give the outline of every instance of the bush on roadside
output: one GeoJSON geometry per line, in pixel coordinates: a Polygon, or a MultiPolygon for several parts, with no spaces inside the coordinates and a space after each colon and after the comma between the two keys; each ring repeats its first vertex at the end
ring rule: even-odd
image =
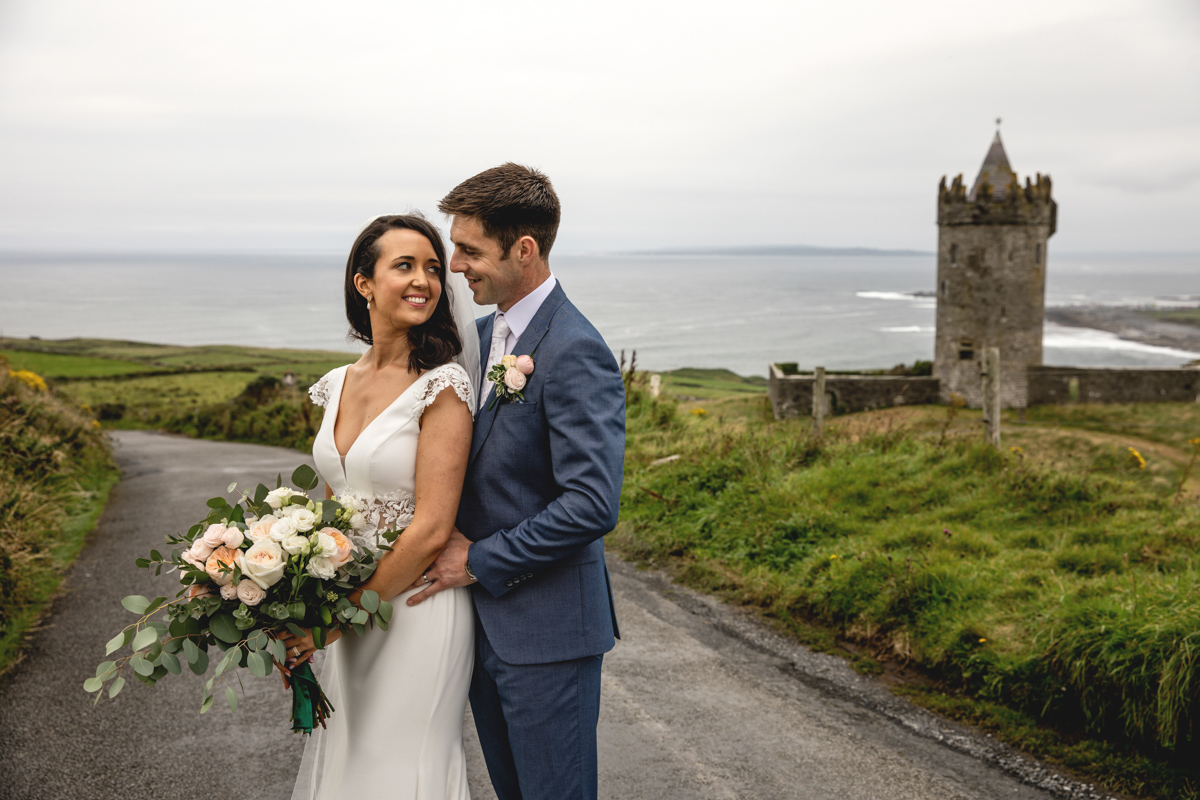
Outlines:
{"type": "Polygon", "coordinates": [[[313,404],[305,390],[286,387],[275,377],[261,376],[249,383],[237,397],[228,402],[205,406],[188,413],[166,419],[161,423],[165,429],[194,437],[246,442],[310,451],[323,417],[323,409],[313,404]]]}
{"type": "Polygon", "coordinates": [[[25,632],[58,584],[63,571],[74,558],[117,476],[107,438],[89,414],[58,399],[47,390],[44,380],[31,372],[9,371],[0,365],[0,496],[0,672],[9,664],[25,632]]]}

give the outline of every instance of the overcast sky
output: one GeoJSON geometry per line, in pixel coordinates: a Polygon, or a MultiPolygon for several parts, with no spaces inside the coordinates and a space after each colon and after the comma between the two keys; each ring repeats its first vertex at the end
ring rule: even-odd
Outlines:
{"type": "Polygon", "coordinates": [[[558,250],[569,252],[718,245],[789,244],[934,249],[936,185],[943,174],[975,177],[1000,115],[1009,158],[1018,173],[1049,172],[1060,208],[1056,249],[1200,251],[1200,2],[1139,0],[845,2],[608,0],[604,2],[400,2],[0,0],[0,249],[343,251],[369,216],[417,208],[434,215],[436,200],[463,178],[510,159],[548,172],[565,206],[558,250]]]}

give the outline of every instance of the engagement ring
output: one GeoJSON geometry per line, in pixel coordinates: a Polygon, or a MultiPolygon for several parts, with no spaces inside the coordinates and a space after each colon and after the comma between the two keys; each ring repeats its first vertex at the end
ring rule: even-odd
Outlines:
{"type": "Polygon", "coordinates": [[[428,574],[422,573],[422,579],[425,584],[430,584],[430,580],[427,575],[428,574]]]}
{"type": "Polygon", "coordinates": [[[292,648],[293,653],[295,656],[299,656],[300,652],[300,650],[297,645],[292,648]]]}

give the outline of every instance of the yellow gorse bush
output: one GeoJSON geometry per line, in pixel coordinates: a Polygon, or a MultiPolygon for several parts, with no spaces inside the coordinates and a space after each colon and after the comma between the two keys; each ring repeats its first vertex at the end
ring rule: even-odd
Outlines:
{"type": "Polygon", "coordinates": [[[1128,447],[1129,455],[1128,460],[1130,466],[1143,470],[1146,469],[1146,463],[1145,458],[1141,455],[1139,451],[1132,447],[1128,447]]]}
{"type": "Polygon", "coordinates": [[[11,376],[32,389],[39,391],[47,391],[48,387],[44,379],[35,373],[27,370],[15,370],[10,372],[11,376]]]}

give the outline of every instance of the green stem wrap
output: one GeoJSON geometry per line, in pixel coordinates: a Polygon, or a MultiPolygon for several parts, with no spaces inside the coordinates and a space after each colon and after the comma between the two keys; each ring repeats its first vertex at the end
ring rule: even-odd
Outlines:
{"type": "Polygon", "coordinates": [[[312,670],[310,665],[307,661],[292,669],[290,679],[292,690],[292,713],[293,731],[309,735],[317,725],[325,727],[325,721],[333,711],[312,670]]]}

